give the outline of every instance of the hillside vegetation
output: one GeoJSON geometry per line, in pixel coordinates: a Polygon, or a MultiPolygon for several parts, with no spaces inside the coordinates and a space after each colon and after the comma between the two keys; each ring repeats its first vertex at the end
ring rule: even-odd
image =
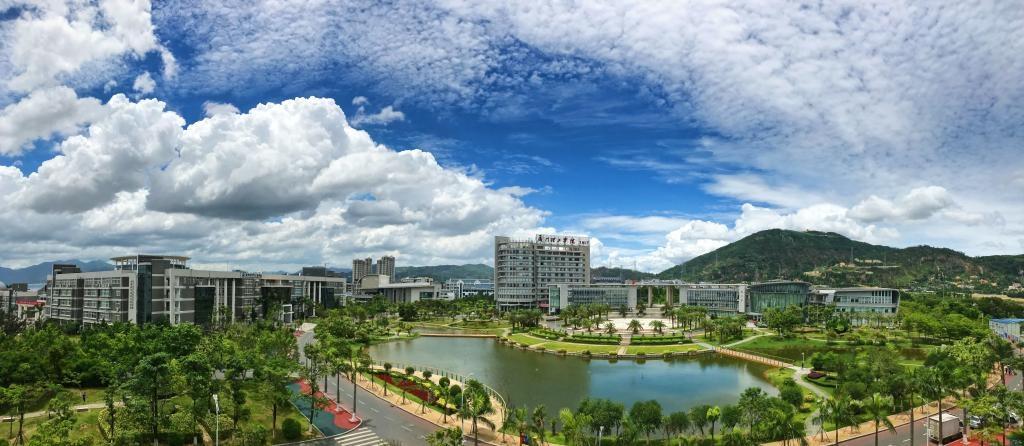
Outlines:
{"type": "Polygon", "coordinates": [[[777,230],[759,232],[659,273],[658,278],[714,282],[751,282],[775,279],[800,279],[814,283],[835,286],[871,285],[937,289],[946,286],[961,286],[977,288],[981,292],[999,292],[1014,282],[1019,282],[1024,265],[1024,255],[972,257],[951,249],[926,246],[897,248],[860,242],[832,232],[777,230]]]}

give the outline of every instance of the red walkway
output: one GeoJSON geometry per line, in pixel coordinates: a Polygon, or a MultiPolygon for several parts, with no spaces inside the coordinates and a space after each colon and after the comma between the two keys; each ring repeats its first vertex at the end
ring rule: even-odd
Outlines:
{"type": "MultiPolygon", "coordinates": [[[[334,414],[333,421],[336,426],[346,430],[351,430],[357,428],[361,421],[357,416],[355,422],[350,421],[352,414],[339,405],[331,398],[327,396],[328,404],[323,410],[326,412],[334,414]]],[[[301,393],[308,395],[310,390],[309,384],[302,379],[296,382],[299,384],[301,393]]],[[[317,397],[326,397],[322,392],[317,392],[317,397]]]]}

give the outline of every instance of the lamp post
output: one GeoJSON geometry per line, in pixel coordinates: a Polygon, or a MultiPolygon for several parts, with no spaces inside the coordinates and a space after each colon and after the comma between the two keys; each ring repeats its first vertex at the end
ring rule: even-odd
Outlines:
{"type": "Polygon", "coordinates": [[[604,426],[603,425],[599,427],[599,432],[598,441],[597,445],[600,446],[601,444],[604,426]]]}
{"type": "Polygon", "coordinates": [[[804,365],[805,359],[805,352],[801,352],[801,367],[802,369],[805,368],[805,363],[804,365]]]}
{"type": "Polygon", "coordinates": [[[212,397],[215,407],[215,415],[216,413],[215,422],[215,446],[219,446],[219,412],[220,414],[219,405],[219,400],[217,394],[213,394],[212,397]]]}

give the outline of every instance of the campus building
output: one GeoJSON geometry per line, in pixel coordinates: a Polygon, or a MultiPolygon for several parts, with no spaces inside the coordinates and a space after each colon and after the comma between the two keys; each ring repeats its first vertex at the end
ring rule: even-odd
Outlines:
{"type": "Polygon", "coordinates": [[[352,281],[354,284],[359,282],[365,276],[372,273],[373,262],[371,258],[367,258],[363,259],[353,259],[352,276],[352,281]]]}
{"type": "Polygon", "coordinates": [[[493,280],[487,279],[448,279],[442,286],[442,291],[454,299],[468,297],[477,295],[494,296],[494,284],[493,280]]]}
{"type": "Polygon", "coordinates": [[[503,236],[495,236],[494,275],[495,299],[499,311],[520,308],[540,308],[547,311],[549,286],[555,284],[585,285],[590,283],[590,249],[588,237],[565,235],[537,235],[533,240],[519,240],[503,236]]]}
{"type": "Polygon", "coordinates": [[[115,270],[95,272],[67,272],[78,268],[60,268],[48,277],[46,317],[65,323],[90,324],[125,322],[139,324],[156,322],[208,324],[212,322],[250,320],[280,310],[282,320],[290,320],[293,305],[308,301],[327,306],[336,306],[340,303],[330,299],[336,289],[345,290],[346,280],[340,277],[294,275],[267,275],[242,271],[219,271],[190,269],[187,256],[133,255],[112,258],[115,270]]]}
{"type": "Polygon", "coordinates": [[[636,285],[616,284],[550,284],[547,290],[548,306],[547,310],[549,314],[554,314],[572,305],[580,305],[603,304],[608,305],[611,309],[616,310],[624,306],[630,309],[635,309],[637,302],[637,289],[636,285]]]}
{"type": "Polygon", "coordinates": [[[354,298],[361,301],[366,301],[378,296],[383,297],[389,303],[412,303],[422,300],[443,299],[441,285],[428,278],[420,278],[420,280],[406,280],[396,283],[391,283],[389,276],[382,274],[371,274],[362,278],[354,292],[354,298]]]}
{"type": "Polygon", "coordinates": [[[810,284],[802,281],[773,281],[751,284],[748,288],[748,297],[746,305],[746,312],[758,319],[768,308],[783,309],[790,306],[805,306],[808,302],[810,291],[810,284]]]}
{"type": "Polygon", "coordinates": [[[719,316],[730,316],[745,312],[747,297],[747,284],[715,284],[701,283],[699,284],[687,284],[680,286],[680,304],[685,305],[699,306],[708,309],[708,314],[719,316]]]}
{"type": "Polygon", "coordinates": [[[1003,319],[993,319],[989,321],[990,329],[998,336],[1011,342],[1016,343],[1021,341],[1021,324],[1024,323],[1024,319],[1016,318],[1007,318],[1003,319]]]}
{"type": "Polygon", "coordinates": [[[378,260],[375,273],[381,275],[387,276],[391,282],[395,282],[395,257],[391,256],[381,256],[378,260]]]}
{"type": "Polygon", "coordinates": [[[867,321],[863,315],[869,313],[895,315],[898,311],[900,298],[900,293],[897,289],[868,287],[849,287],[851,288],[828,289],[814,290],[811,295],[809,303],[813,305],[834,305],[837,313],[845,314],[853,324],[858,325],[867,321]]]}

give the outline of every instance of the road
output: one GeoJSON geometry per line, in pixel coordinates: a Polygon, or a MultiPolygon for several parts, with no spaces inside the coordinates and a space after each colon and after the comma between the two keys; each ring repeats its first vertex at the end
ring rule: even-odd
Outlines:
{"type": "MultiPolygon", "coordinates": [[[[915,421],[914,432],[914,438],[911,442],[909,424],[898,427],[895,434],[883,430],[879,435],[878,446],[902,446],[925,445],[934,445],[935,443],[929,443],[925,437],[924,419],[915,421]]],[[[842,446],[875,446],[873,434],[862,437],[841,442],[842,446]]],[[[1007,387],[1011,390],[1021,391],[1022,385],[1021,376],[1018,372],[1018,374],[1007,377],[1007,387]]],[[[960,409],[955,409],[948,412],[962,418],[962,413],[960,409]]],[[[961,444],[961,440],[957,439],[947,444],[954,445],[961,444]]],[[[869,433],[869,431],[864,431],[864,433],[869,433]]],[[[813,432],[817,433],[817,429],[813,432]]]]}
{"type": "MultiPolygon", "coordinates": [[[[361,427],[348,434],[344,435],[338,443],[347,446],[365,446],[385,444],[396,445],[425,445],[425,437],[439,428],[433,424],[394,406],[390,403],[360,388],[358,392],[358,400],[357,415],[364,421],[361,427]]],[[[341,379],[341,405],[348,410],[352,408],[352,383],[343,377],[341,379]]],[[[315,340],[313,332],[306,332],[298,338],[300,357],[304,360],[304,346],[315,340]]],[[[333,376],[328,379],[327,388],[324,393],[333,399],[336,394],[336,380],[333,376]]]]}

